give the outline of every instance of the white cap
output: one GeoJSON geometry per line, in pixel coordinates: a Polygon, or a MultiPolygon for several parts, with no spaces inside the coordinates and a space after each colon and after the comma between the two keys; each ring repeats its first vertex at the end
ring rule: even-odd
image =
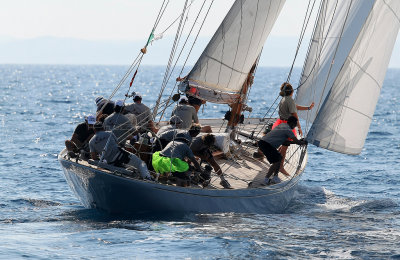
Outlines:
{"type": "Polygon", "coordinates": [[[142,96],[139,92],[135,92],[131,94],[133,94],[133,99],[138,98],[142,98],[142,96]]]}
{"type": "Polygon", "coordinates": [[[90,125],[94,125],[96,122],[96,117],[93,115],[88,115],[86,119],[87,119],[87,123],[90,125]]]}
{"type": "Polygon", "coordinates": [[[184,96],[180,98],[179,101],[180,102],[184,101],[188,102],[188,98],[185,96],[184,96]]]}
{"type": "Polygon", "coordinates": [[[123,100],[120,100],[116,101],[115,105],[121,107],[125,106],[124,105],[124,101],[123,100]]]}

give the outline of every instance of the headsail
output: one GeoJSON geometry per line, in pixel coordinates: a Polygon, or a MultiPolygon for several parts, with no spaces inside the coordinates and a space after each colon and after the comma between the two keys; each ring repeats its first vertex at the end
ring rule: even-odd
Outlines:
{"type": "Polygon", "coordinates": [[[199,97],[205,100],[218,103],[234,103],[238,98],[244,82],[247,79],[248,73],[259,55],[266,39],[270,32],[283,6],[285,0],[236,0],[216,32],[193,68],[188,75],[186,79],[180,86],[180,90],[199,97]]]}
{"type": "Polygon", "coordinates": [[[338,0],[334,1],[330,0],[323,2],[311,42],[306,62],[304,66],[299,88],[297,92],[296,103],[300,105],[305,105],[315,101],[315,108],[310,112],[298,111],[301,117],[312,123],[307,139],[310,143],[326,149],[349,154],[359,154],[364,144],[380,92],[400,25],[400,0],[356,0],[350,1],[338,0]]]}

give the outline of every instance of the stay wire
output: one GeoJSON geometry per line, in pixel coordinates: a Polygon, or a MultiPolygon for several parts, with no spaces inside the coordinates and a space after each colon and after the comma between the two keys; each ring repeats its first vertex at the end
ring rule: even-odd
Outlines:
{"type": "Polygon", "coordinates": [[[188,0],[186,0],[182,12],[181,19],[179,23],[179,25],[177,29],[173,45],[171,51],[169,59],[164,75],[164,77],[160,92],[157,100],[156,103],[155,107],[153,111],[153,115],[152,117],[154,121],[155,117],[155,116],[157,113],[160,101],[166,86],[166,81],[172,62],[175,54],[176,44],[177,46],[177,41],[179,38],[180,29],[185,15],[184,15],[186,11],[186,8],[188,0]]]}
{"type": "MultiPolygon", "coordinates": [[[[209,7],[201,25],[194,40],[184,63],[179,74],[179,78],[181,76],[188,60],[195,44],[197,41],[200,32],[208,15],[211,8],[213,4],[214,0],[212,0],[212,1],[209,7]]],[[[206,0],[205,0],[202,5],[200,10],[187,37],[185,42],[177,59],[169,76],[167,82],[170,78],[184,49],[194,27],[199,17],[199,16],[203,9],[206,0]]],[[[168,99],[159,119],[159,121],[161,121],[167,108],[169,107],[169,103],[178,84],[176,81],[175,84],[168,99]]]]}
{"type": "MultiPolygon", "coordinates": [[[[167,28],[160,33],[161,34],[163,34],[172,27],[181,16],[180,14],[167,28]]],[[[195,1],[196,0],[192,0],[192,1],[188,6],[187,8],[191,8],[190,7],[195,1]]]]}
{"type": "Polygon", "coordinates": [[[301,44],[303,40],[305,33],[306,30],[311,17],[312,11],[313,11],[316,0],[314,0],[312,7],[310,8],[311,0],[309,0],[306,13],[303,22],[302,29],[300,34],[298,43],[293,61],[289,72],[288,75],[286,82],[289,82],[291,77],[292,72],[294,67],[295,62],[297,58],[301,44]],[[310,13],[307,12],[311,11],[310,12],[310,13]],[[306,21],[307,19],[307,23],[306,21]]]}
{"type": "MultiPolygon", "coordinates": [[[[113,98],[115,94],[120,88],[134,69],[138,70],[139,67],[141,63],[144,53],[140,52],[139,53],[125,74],[120,81],[117,86],[109,97],[109,101],[113,98]],[[137,64],[137,69],[136,67],[137,64]]],[[[164,0],[161,7],[157,17],[151,33],[149,37],[150,38],[152,33],[153,33],[161,19],[161,18],[164,13],[167,6],[169,2],[169,0],[168,0],[166,4],[165,5],[165,0],[164,0]]],[[[103,160],[104,155],[110,141],[111,135],[110,136],[107,140],[106,144],[102,152],[100,159],[100,161],[103,160]]],[[[105,102],[100,111],[101,112],[103,111],[107,103],[108,102],[105,102]]],[[[126,101],[127,95],[125,95],[124,103],[126,101]]],[[[129,94],[130,86],[128,90],[127,94],[129,94]]],[[[146,45],[148,44],[149,40],[148,40],[146,45]]]]}

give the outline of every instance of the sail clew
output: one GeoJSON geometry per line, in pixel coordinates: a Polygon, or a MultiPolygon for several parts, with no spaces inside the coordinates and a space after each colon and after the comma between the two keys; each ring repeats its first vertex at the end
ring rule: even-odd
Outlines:
{"type": "Polygon", "coordinates": [[[236,0],[200,57],[186,78],[180,85],[179,90],[191,95],[210,102],[228,104],[232,104],[240,100],[242,86],[247,79],[249,72],[260,53],[265,42],[286,0],[236,0]]]}

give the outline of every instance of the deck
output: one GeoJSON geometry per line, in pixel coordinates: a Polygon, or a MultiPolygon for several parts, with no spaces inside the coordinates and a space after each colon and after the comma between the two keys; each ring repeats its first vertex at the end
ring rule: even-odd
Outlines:
{"type": "MultiPolygon", "coordinates": [[[[238,129],[238,133],[236,137],[239,142],[230,142],[229,152],[225,153],[219,152],[215,152],[215,157],[223,172],[226,179],[231,185],[233,189],[245,189],[249,187],[253,188],[263,186],[265,177],[270,165],[266,159],[253,159],[253,153],[257,151],[256,143],[261,137],[266,124],[275,121],[272,119],[268,120],[248,119],[238,129]]],[[[304,154],[301,165],[299,163],[301,156],[301,149],[296,145],[290,145],[287,153],[285,163],[285,169],[292,176],[286,176],[279,172],[279,178],[282,180],[287,180],[304,170],[307,160],[307,153],[304,154]]],[[[75,162],[88,167],[101,168],[102,170],[111,174],[120,174],[127,177],[133,177],[130,171],[115,167],[106,165],[96,165],[84,160],[79,160],[75,162]]],[[[226,121],[219,119],[200,120],[202,125],[210,125],[212,129],[213,133],[224,133],[226,128],[226,121]]],[[[207,188],[216,189],[223,189],[219,182],[219,177],[213,172],[210,184],[207,188]]]]}

